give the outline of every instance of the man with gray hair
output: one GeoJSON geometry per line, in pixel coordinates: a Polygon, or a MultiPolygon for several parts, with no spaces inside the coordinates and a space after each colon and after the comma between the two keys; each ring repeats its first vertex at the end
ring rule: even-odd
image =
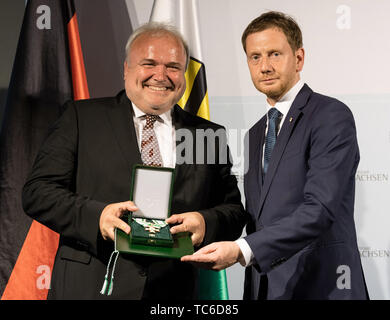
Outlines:
{"type": "MultiPolygon", "coordinates": [[[[196,145],[205,141],[197,141],[195,132],[199,129],[217,131],[223,127],[187,113],[176,105],[186,87],[184,74],[188,63],[188,48],[179,33],[171,27],[163,24],[150,23],[136,30],[130,38],[126,47],[126,59],[124,63],[124,78],[125,90],[114,97],[68,102],[61,118],[56,122],[38,155],[23,191],[23,205],[27,214],[60,234],[60,241],[53,270],[49,299],[97,299],[108,298],[99,293],[113,247],[115,227],[129,234],[130,226],[120,218],[126,211],[136,211],[137,207],[129,200],[132,168],[136,163],[176,168],[171,211],[173,215],[166,221],[174,226],[170,229],[173,234],[185,231],[190,232],[193,245],[199,247],[218,240],[233,240],[239,237],[246,220],[236,180],[231,174],[231,162],[209,164],[190,161],[178,164],[177,159],[200,159],[196,155],[196,145]],[[153,154],[143,152],[149,143],[144,136],[146,130],[152,135],[156,147],[153,154]],[[193,140],[177,141],[176,131],[184,129],[192,133],[193,140]],[[189,144],[177,154],[176,143],[189,144]],[[181,153],[193,151],[190,157],[181,153]]],[[[115,288],[109,299],[191,299],[197,297],[197,269],[178,260],[121,254],[116,264],[115,288]]],[[[230,159],[225,156],[217,154],[214,159],[230,159]]],[[[220,148],[215,144],[213,152],[220,153],[220,148]]],[[[209,148],[205,148],[204,159],[208,157],[209,148]]]]}

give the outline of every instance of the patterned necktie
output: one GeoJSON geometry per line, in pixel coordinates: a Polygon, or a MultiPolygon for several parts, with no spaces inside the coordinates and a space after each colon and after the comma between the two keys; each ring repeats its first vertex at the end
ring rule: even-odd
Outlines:
{"type": "Polygon", "coordinates": [[[141,158],[144,164],[150,166],[162,167],[162,158],[160,152],[156,135],[153,127],[156,120],[160,118],[159,116],[146,114],[146,123],[144,127],[143,126],[141,145],[141,158]]]}
{"type": "Polygon", "coordinates": [[[281,114],[275,107],[273,107],[269,110],[268,114],[269,122],[268,126],[268,130],[265,142],[264,159],[264,175],[266,174],[271,156],[274,146],[276,142],[277,134],[277,127],[279,123],[281,114]]]}

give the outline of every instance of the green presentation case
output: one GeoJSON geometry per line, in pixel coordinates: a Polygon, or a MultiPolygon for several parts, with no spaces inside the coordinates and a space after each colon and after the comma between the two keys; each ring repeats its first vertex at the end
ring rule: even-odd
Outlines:
{"type": "Polygon", "coordinates": [[[179,259],[185,255],[190,255],[194,253],[194,251],[191,239],[189,233],[181,233],[173,235],[174,242],[172,246],[168,247],[160,246],[155,246],[140,244],[133,243],[128,235],[122,231],[116,228],[115,241],[115,247],[120,253],[129,254],[143,255],[166,258],[170,258],[179,259]]]}
{"type": "MultiPolygon", "coordinates": [[[[169,225],[163,226],[165,227],[160,228],[158,232],[150,233],[140,224],[129,215],[129,219],[128,223],[131,227],[132,232],[130,236],[133,243],[149,245],[162,246],[168,246],[168,247],[173,245],[173,238],[171,232],[170,234],[170,229],[169,225]]],[[[161,221],[157,220],[145,219],[145,222],[154,221],[161,221]]]]}
{"type": "Polygon", "coordinates": [[[131,186],[130,199],[140,209],[123,217],[123,220],[127,222],[131,227],[130,236],[116,228],[115,237],[115,249],[122,253],[136,254],[165,257],[168,258],[180,258],[185,255],[192,254],[194,251],[189,233],[183,233],[175,235],[170,235],[169,226],[162,227],[159,232],[151,233],[147,232],[143,226],[133,220],[133,218],[139,218],[146,219],[146,221],[159,220],[163,221],[171,215],[171,207],[174,177],[174,168],[154,167],[140,165],[133,166],[131,186]]]}

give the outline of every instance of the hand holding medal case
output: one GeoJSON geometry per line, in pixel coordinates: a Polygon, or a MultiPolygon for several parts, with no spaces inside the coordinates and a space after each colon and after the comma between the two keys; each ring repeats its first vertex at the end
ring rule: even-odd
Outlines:
{"type": "Polygon", "coordinates": [[[179,258],[184,255],[190,254],[194,251],[189,233],[184,233],[173,235],[170,232],[170,226],[165,223],[165,219],[170,216],[174,177],[174,169],[161,167],[152,167],[141,165],[135,165],[132,174],[132,180],[130,200],[132,200],[139,209],[139,210],[128,215],[127,222],[131,227],[130,236],[116,228],[116,234],[115,247],[119,252],[137,254],[148,255],[172,258],[179,258]]]}

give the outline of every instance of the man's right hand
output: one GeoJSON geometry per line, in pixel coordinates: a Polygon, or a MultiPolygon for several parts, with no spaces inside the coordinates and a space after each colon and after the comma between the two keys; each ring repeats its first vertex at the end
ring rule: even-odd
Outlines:
{"type": "Polygon", "coordinates": [[[130,201],[122,202],[110,204],[106,206],[103,210],[101,214],[99,223],[100,231],[104,240],[110,239],[114,241],[115,236],[114,235],[114,231],[116,227],[123,231],[127,234],[129,234],[131,230],[130,226],[122,220],[120,218],[125,212],[130,211],[137,211],[138,209],[131,200],[130,201]]]}

